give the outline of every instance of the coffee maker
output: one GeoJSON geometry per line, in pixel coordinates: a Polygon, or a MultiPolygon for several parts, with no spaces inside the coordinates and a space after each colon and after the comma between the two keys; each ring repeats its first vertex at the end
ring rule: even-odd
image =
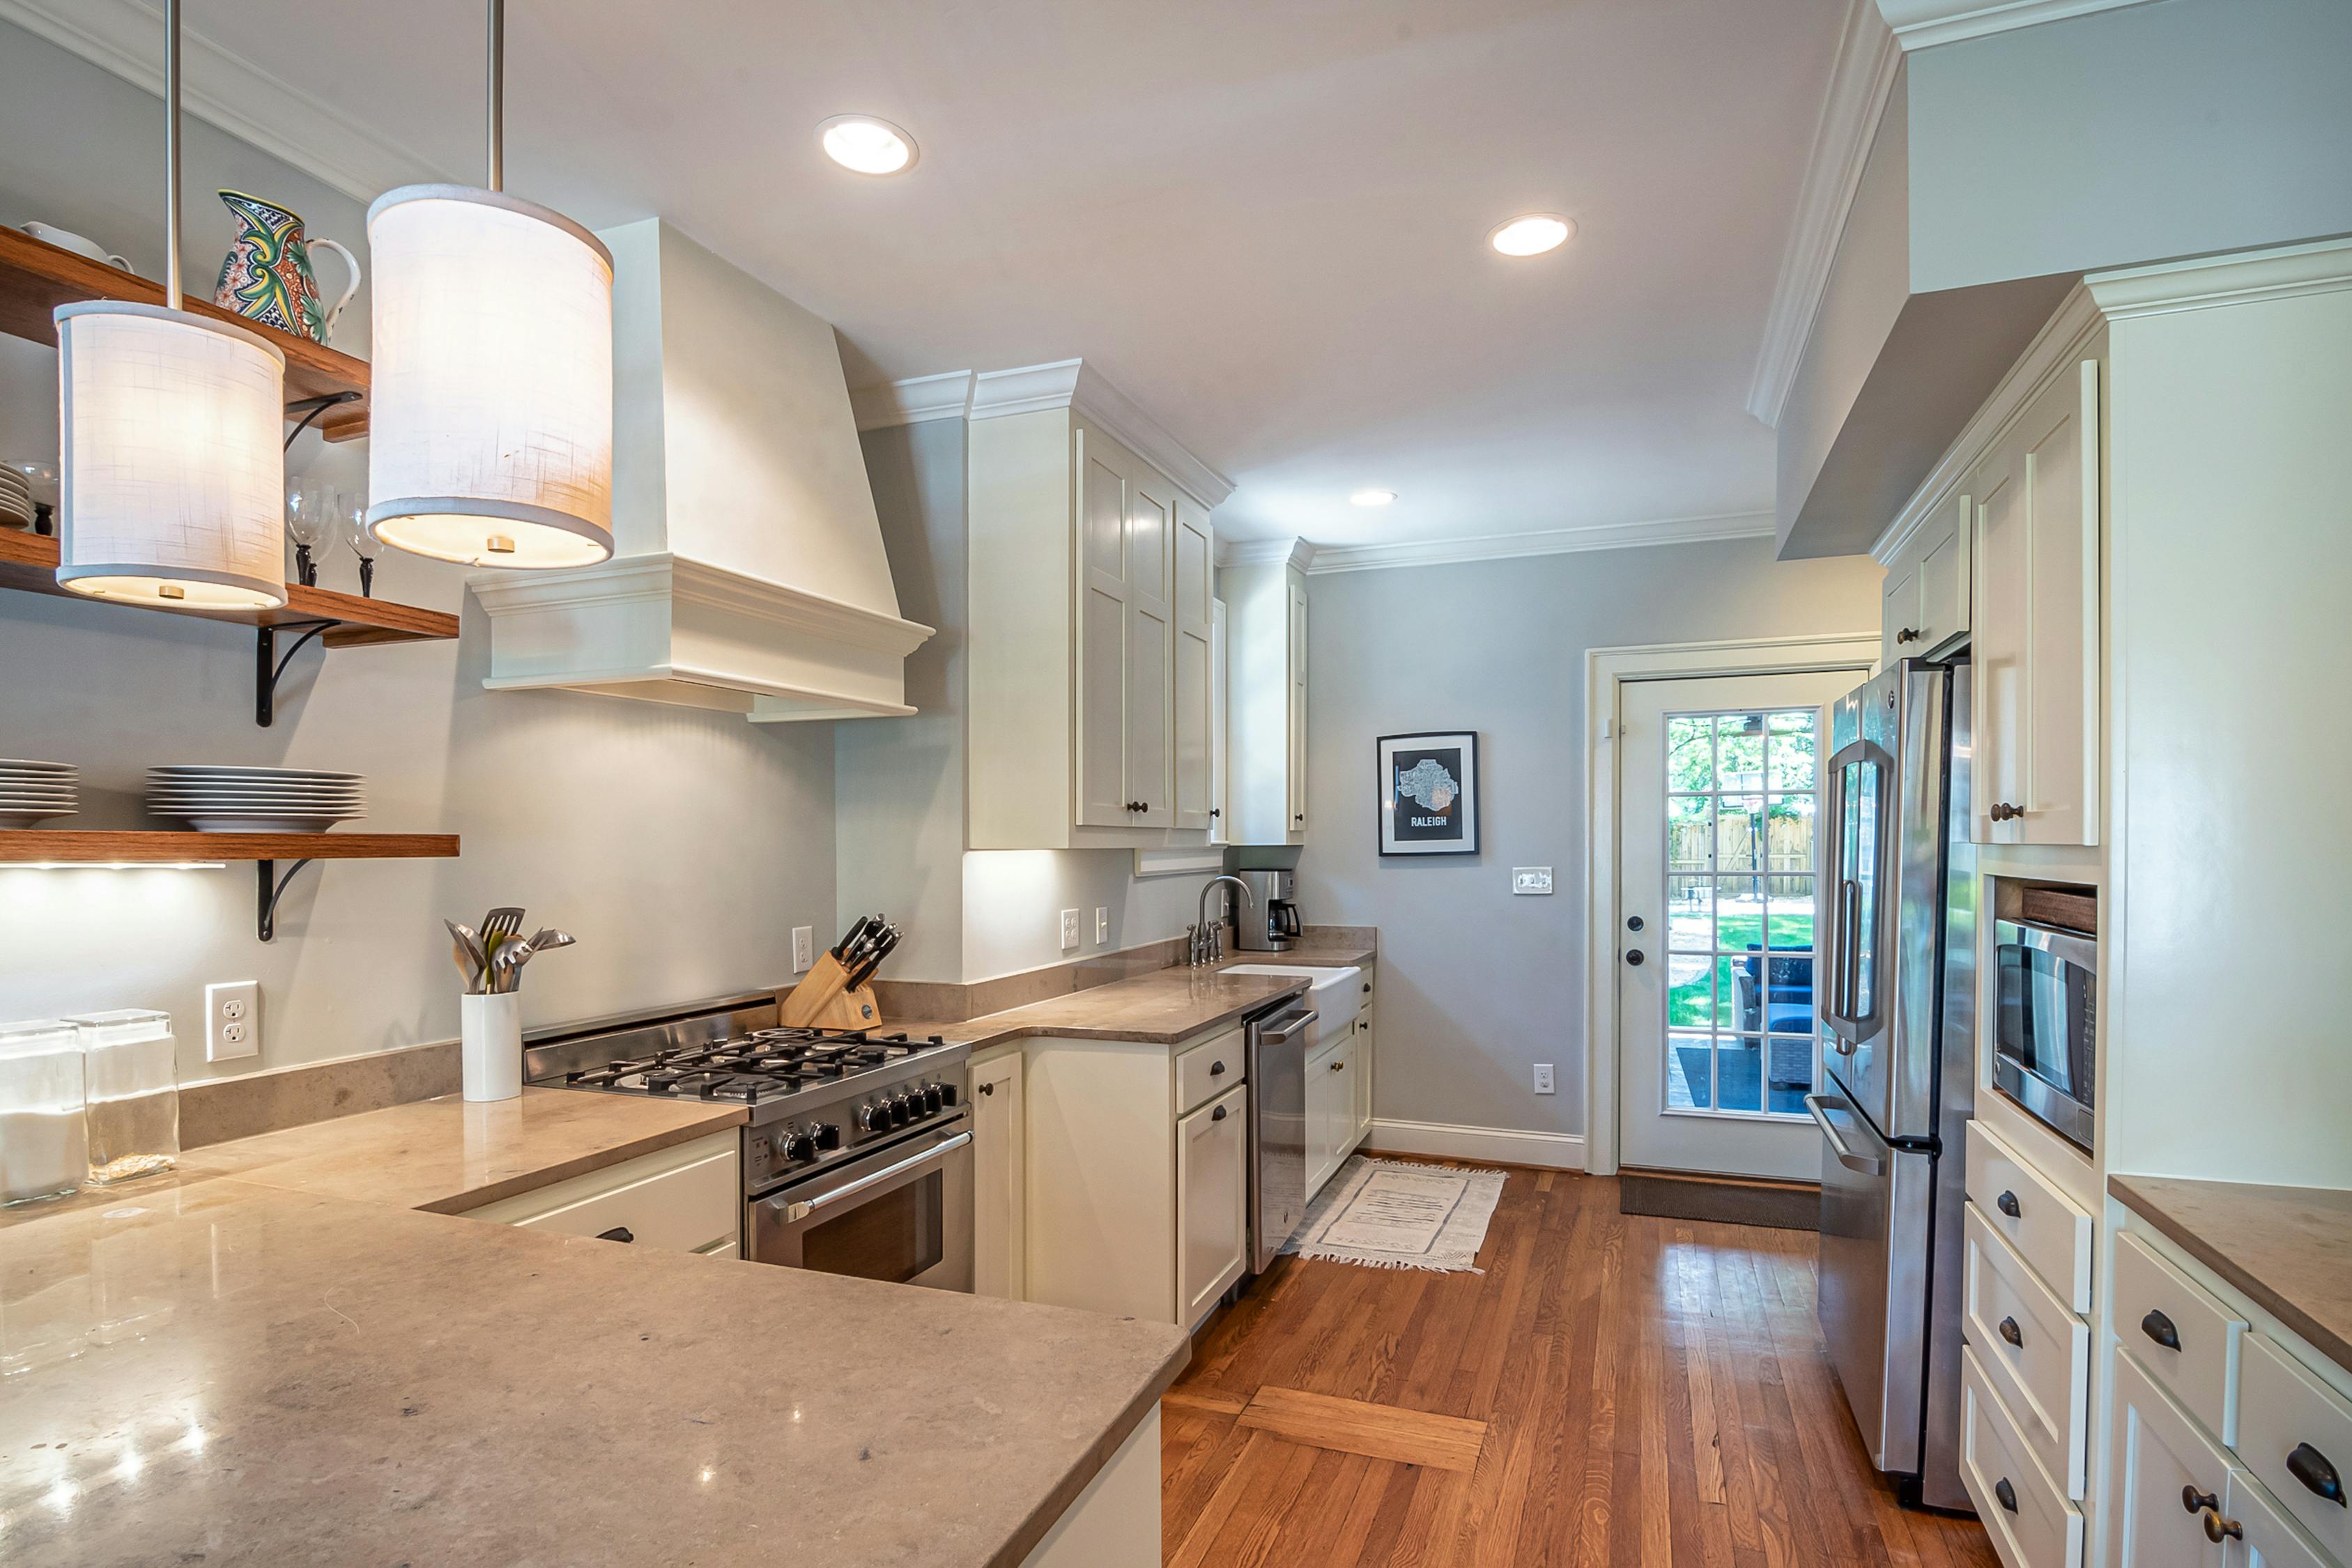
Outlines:
{"type": "Polygon", "coordinates": [[[1237,947],[1247,952],[1284,952],[1297,946],[1303,930],[1296,900],[1296,873],[1288,870],[1245,869],[1237,873],[1249,889],[1252,897],[1237,916],[1237,947]]]}

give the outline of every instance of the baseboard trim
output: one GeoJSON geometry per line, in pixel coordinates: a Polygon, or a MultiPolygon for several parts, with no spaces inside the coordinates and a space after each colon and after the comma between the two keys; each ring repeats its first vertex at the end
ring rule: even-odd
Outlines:
{"type": "Polygon", "coordinates": [[[1383,1119],[1376,1119],[1365,1142],[1364,1152],[1426,1154],[1469,1160],[1485,1160],[1538,1168],[1583,1170],[1585,1139],[1580,1135],[1533,1131],[1383,1119]]]}

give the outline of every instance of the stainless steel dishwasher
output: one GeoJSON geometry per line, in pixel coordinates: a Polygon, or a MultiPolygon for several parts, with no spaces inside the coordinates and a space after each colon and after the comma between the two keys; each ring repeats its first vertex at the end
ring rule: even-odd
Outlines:
{"type": "Polygon", "coordinates": [[[1303,1218],[1306,1207],[1306,1142],[1305,1056],[1318,1014],[1295,997],[1247,1022],[1246,1043],[1250,1110],[1249,1175],[1252,1272],[1265,1272],[1303,1218]]]}

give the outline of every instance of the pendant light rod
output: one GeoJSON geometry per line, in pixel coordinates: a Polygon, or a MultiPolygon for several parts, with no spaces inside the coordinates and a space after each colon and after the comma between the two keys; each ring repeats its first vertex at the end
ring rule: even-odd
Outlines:
{"type": "MultiPolygon", "coordinates": [[[[487,171],[486,188],[496,193],[503,190],[503,139],[504,0],[488,0],[487,171]]],[[[178,0],[170,0],[175,7],[178,0]]]]}
{"type": "Polygon", "coordinates": [[[166,119],[166,308],[175,311],[184,308],[181,250],[182,215],[181,51],[181,0],[166,0],[165,93],[166,119]]]}

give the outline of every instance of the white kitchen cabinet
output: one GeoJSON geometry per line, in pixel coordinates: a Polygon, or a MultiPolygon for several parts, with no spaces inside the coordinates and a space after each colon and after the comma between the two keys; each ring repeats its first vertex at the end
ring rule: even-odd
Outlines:
{"type": "Polygon", "coordinates": [[[1017,1300],[1025,1299],[1026,1127],[1023,1053],[1017,1045],[974,1058],[970,1074],[973,1146],[975,1292],[981,1295],[1017,1300]]]}
{"type": "Polygon", "coordinates": [[[1354,1118],[1346,1150],[1351,1153],[1369,1138],[1373,1120],[1374,1048],[1371,1016],[1368,1010],[1359,1015],[1355,1026],[1355,1061],[1351,1070],[1354,1094],[1354,1118]]]}
{"type": "Polygon", "coordinates": [[[743,1215],[739,1131],[730,1129],[516,1194],[467,1212],[466,1216],[560,1235],[593,1237],[663,1249],[732,1256],[743,1215]]]}
{"type": "Polygon", "coordinates": [[[1204,842],[1212,808],[1210,655],[1214,543],[1208,506],[1073,405],[973,419],[968,427],[968,831],[971,848],[1124,847],[1204,842]]]}
{"type": "Polygon", "coordinates": [[[1974,498],[1972,658],[1974,665],[1972,792],[1975,840],[1983,844],[2097,844],[2101,361],[2094,356],[2065,367],[2034,396],[1977,466],[1966,488],[1974,498]]]}
{"type": "Polygon", "coordinates": [[[1919,651],[1919,586],[1917,561],[1906,557],[1889,567],[1882,589],[1882,668],[1891,668],[1897,659],[1919,651]]]}
{"type": "Polygon", "coordinates": [[[2223,1547],[2208,1540],[2196,1501],[2206,1497],[2221,1507],[2232,1469],[2225,1455],[2205,1439],[2187,1415],[2141,1371],[2131,1356],[2118,1352],[2113,1361],[2111,1429],[2114,1455],[2110,1483],[2115,1491],[2108,1513],[2111,1568],[2223,1568],[2223,1547]]]}
{"type": "Polygon", "coordinates": [[[1356,1039],[1352,1030],[1341,1038],[1322,1044],[1311,1053],[1307,1065],[1306,1098],[1307,1195],[1310,1202],[1339,1167],[1353,1146],[1357,1119],[1356,1039]]]}
{"type": "Polygon", "coordinates": [[[1971,630],[1970,593],[1973,500],[1965,493],[1947,508],[1923,542],[1917,572],[1919,636],[1913,649],[1932,657],[1940,655],[1971,630]]]}
{"type": "Polygon", "coordinates": [[[1247,845],[1303,844],[1307,829],[1307,598],[1303,548],[1277,546],[1270,557],[1260,545],[1242,547],[1237,559],[1220,573],[1220,590],[1228,608],[1228,794],[1230,842],[1247,845]]]}
{"type": "Polygon", "coordinates": [[[1177,1208],[1179,1321],[1189,1324],[1202,1321],[1246,1269],[1249,1261],[1247,1086],[1240,1085],[1180,1120],[1177,1129],[1177,1208]]]}

